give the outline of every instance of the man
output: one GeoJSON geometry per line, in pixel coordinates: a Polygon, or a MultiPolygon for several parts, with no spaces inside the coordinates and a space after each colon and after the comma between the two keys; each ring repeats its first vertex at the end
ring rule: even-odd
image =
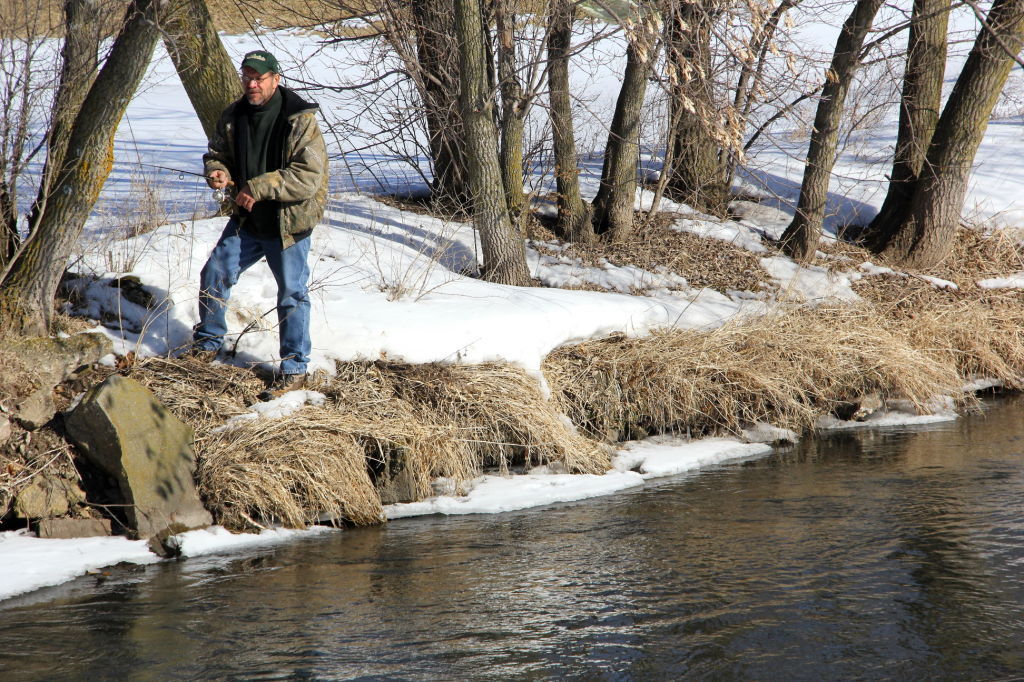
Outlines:
{"type": "Polygon", "coordinates": [[[265,256],[277,284],[277,309],[281,360],[279,375],[259,399],[270,400],[305,386],[310,350],[310,303],[308,294],[310,234],[325,212],[328,178],[326,149],[316,117],[319,105],[305,101],[281,84],[279,61],[269,52],[258,50],[247,53],[240,64],[244,95],[222,113],[204,159],[207,182],[213,189],[237,188],[233,213],[201,273],[199,304],[200,323],[195,327],[190,355],[201,358],[213,358],[222,346],[226,332],[226,302],[241,273],[265,256]]]}

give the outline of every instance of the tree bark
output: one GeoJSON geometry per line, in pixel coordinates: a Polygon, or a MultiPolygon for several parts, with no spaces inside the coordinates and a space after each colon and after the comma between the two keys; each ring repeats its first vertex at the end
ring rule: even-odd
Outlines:
{"type": "Polygon", "coordinates": [[[498,136],[494,116],[494,98],[488,83],[487,39],[478,0],[454,0],[455,27],[459,45],[460,103],[466,141],[466,151],[474,221],[480,233],[484,260],[483,275],[486,280],[503,284],[526,286],[531,284],[526,262],[524,242],[511,223],[503,184],[498,152],[498,136]]]}
{"type": "Polygon", "coordinates": [[[958,225],[972,165],[990,116],[1024,41],[1024,0],[995,0],[987,19],[993,31],[982,28],[938,121],[906,216],[882,254],[910,267],[927,268],[938,264],[949,254],[958,225]]]}
{"type": "Polygon", "coordinates": [[[901,99],[897,141],[887,194],[880,210],[867,229],[868,241],[875,250],[881,250],[890,241],[898,227],[903,221],[940,115],[942,91],[947,54],[948,38],[947,34],[950,0],[914,0],[909,34],[906,65],[901,99]]]}
{"type": "Polygon", "coordinates": [[[606,145],[602,176],[598,193],[594,200],[594,214],[595,232],[614,242],[627,240],[633,231],[639,149],[640,117],[646,91],[647,80],[654,58],[654,49],[639,37],[629,41],[625,71],[606,145]]]}
{"type": "Polygon", "coordinates": [[[465,205],[469,198],[469,190],[463,128],[459,105],[459,46],[454,36],[454,21],[449,3],[438,0],[414,0],[412,4],[417,37],[417,53],[423,102],[427,127],[427,134],[434,175],[431,187],[432,198],[443,205],[458,207],[465,205]]]}
{"type": "Polygon", "coordinates": [[[132,0],[125,22],[100,73],[93,83],[70,129],[66,153],[39,221],[0,286],[0,318],[4,327],[19,333],[42,335],[48,332],[53,310],[53,298],[70,254],[82,231],[85,221],[99,194],[112,166],[114,136],[119,122],[150,61],[158,37],[155,0],[132,0]]]}
{"type": "Polygon", "coordinates": [[[523,189],[524,185],[523,168],[523,149],[526,103],[523,94],[523,88],[517,70],[515,35],[516,6],[508,0],[496,0],[494,6],[497,34],[497,46],[498,76],[501,95],[501,126],[500,163],[509,211],[512,219],[522,234],[520,218],[525,208],[523,189]]]}
{"type": "MultiPolygon", "coordinates": [[[[47,134],[47,153],[36,196],[29,214],[29,233],[34,232],[43,215],[53,185],[63,166],[73,123],[97,75],[99,46],[103,35],[103,15],[95,3],[85,0],[66,0],[63,7],[65,26],[61,57],[61,70],[54,98],[54,106],[47,134]]],[[[2,265],[13,264],[9,261],[2,265]]]]}
{"type": "Polygon", "coordinates": [[[171,0],[166,7],[162,23],[164,44],[208,139],[213,137],[218,119],[225,108],[241,96],[243,91],[237,71],[219,37],[208,9],[205,0],[171,0]]]}
{"type": "Polygon", "coordinates": [[[575,14],[575,0],[553,0],[550,12],[548,34],[548,73],[550,116],[552,129],[558,209],[556,230],[566,239],[573,242],[592,243],[595,239],[591,206],[581,198],[570,92],[569,69],[569,58],[571,46],[572,24],[575,14]]]}
{"type": "Polygon", "coordinates": [[[781,238],[782,251],[797,260],[806,260],[813,257],[820,239],[830,176],[835,162],[841,121],[846,99],[854,76],[861,63],[861,50],[874,18],[882,4],[882,0],[858,0],[855,8],[842,27],[816,112],[798,205],[793,219],[781,238]]]}
{"type": "Polygon", "coordinates": [[[704,211],[719,212],[728,201],[728,188],[725,181],[722,150],[712,133],[712,118],[717,109],[713,97],[711,45],[713,17],[705,5],[676,0],[672,5],[673,12],[666,27],[670,88],[669,115],[671,123],[667,144],[671,146],[672,164],[663,171],[669,173],[666,189],[669,196],[704,211]]]}

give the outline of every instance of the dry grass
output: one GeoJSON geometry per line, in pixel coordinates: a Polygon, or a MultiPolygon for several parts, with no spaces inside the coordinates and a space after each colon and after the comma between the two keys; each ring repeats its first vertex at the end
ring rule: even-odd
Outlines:
{"type": "Polygon", "coordinates": [[[546,360],[544,370],[567,414],[587,433],[596,438],[639,437],[656,431],[700,435],[712,433],[737,433],[745,425],[760,421],[798,430],[810,428],[817,417],[837,405],[876,391],[886,398],[906,398],[923,411],[928,400],[938,395],[956,394],[962,384],[953,366],[942,362],[941,352],[917,347],[905,335],[887,326],[870,306],[792,311],[731,323],[711,332],[667,331],[639,339],[619,337],[557,349],[546,360]]]}
{"type": "Polygon", "coordinates": [[[420,365],[374,363],[370,365],[347,363],[339,367],[338,378],[328,385],[325,392],[339,405],[362,411],[379,412],[381,419],[391,416],[391,409],[380,407],[393,401],[402,406],[395,415],[403,421],[407,410],[417,422],[428,426],[431,433],[443,427],[455,442],[458,454],[426,458],[432,475],[464,479],[492,466],[506,472],[513,465],[527,467],[558,461],[575,473],[595,473],[605,471],[610,462],[604,452],[578,435],[542,393],[537,380],[520,369],[504,364],[461,365],[439,363],[420,365]]]}
{"type": "Polygon", "coordinates": [[[199,489],[218,522],[233,528],[249,528],[272,521],[291,526],[304,526],[327,514],[361,525],[383,521],[379,492],[397,463],[409,468],[416,499],[431,495],[430,482],[440,476],[464,483],[488,469],[502,470],[558,462],[574,473],[601,473],[611,466],[606,450],[578,434],[543,395],[534,377],[507,365],[413,365],[374,363],[347,363],[339,365],[336,377],[316,377],[314,387],[329,398],[323,406],[307,408],[282,420],[249,420],[227,429],[219,429],[229,417],[245,412],[263,384],[247,371],[232,367],[152,358],[134,366],[130,375],[146,384],[177,415],[196,429],[199,489]]]}
{"type": "Polygon", "coordinates": [[[956,289],[938,288],[917,276],[881,275],[866,277],[855,283],[854,288],[857,293],[875,305],[888,325],[901,328],[917,347],[936,349],[966,379],[982,376],[1000,379],[1012,390],[1024,387],[1024,292],[1015,289],[1001,290],[982,289],[976,285],[978,280],[1011,274],[1024,269],[1024,248],[1021,243],[1022,232],[1015,230],[983,231],[971,229],[957,230],[951,254],[942,265],[924,274],[942,278],[956,284],[956,289]]]}
{"type": "Polygon", "coordinates": [[[691,233],[674,230],[670,227],[680,216],[673,213],[658,213],[649,222],[645,222],[646,214],[637,213],[637,233],[625,242],[611,244],[600,242],[591,245],[568,244],[562,255],[578,259],[584,266],[594,267],[605,261],[617,266],[634,266],[653,272],[669,271],[686,278],[688,285],[694,288],[708,287],[721,291],[737,290],[758,292],[763,289],[766,276],[759,264],[759,256],[747,250],[720,240],[702,238],[691,233]]]}
{"type": "Polygon", "coordinates": [[[208,435],[202,440],[197,475],[200,490],[215,518],[228,527],[241,528],[275,522],[291,527],[302,527],[316,522],[322,515],[341,518],[358,525],[381,523],[384,519],[381,503],[367,469],[365,452],[346,420],[328,410],[306,409],[285,419],[275,420],[262,419],[246,422],[237,428],[208,435]]]}
{"type": "Polygon", "coordinates": [[[878,275],[864,278],[855,284],[855,291],[875,306],[888,326],[901,329],[916,347],[935,349],[965,380],[979,376],[999,378],[1010,388],[1018,389],[1023,386],[1021,377],[1024,372],[1024,294],[1018,290],[988,291],[980,289],[967,280],[959,290],[939,289],[918,278],[893,275],[878,275]]]}
{"type": "Polygon", "coordinates": [[[962,288],[972,284],[977,280],[1024,270],[1024,229],[1004,229],[991,231],[975,229],[959,229],[956,234],[953,248],[949,257],[931,274],[957,282],[962,288]]]}

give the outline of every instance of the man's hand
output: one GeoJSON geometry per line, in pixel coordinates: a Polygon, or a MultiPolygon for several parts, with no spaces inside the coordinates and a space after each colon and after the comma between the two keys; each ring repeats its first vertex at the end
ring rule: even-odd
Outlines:
{"type": "Polygon", "coordinates": [[[228,186],[229,182],[228,176],[226,172],[222,170],[215,170],[205,177],[209,187],[213,189],[222,189],[228,186]]]}
{"type": "Polygon", "coordinates": [[[240,190],[235,198],[235,201],[238,206],[248,211],[251,211],[256,201],[246,185],[240,190]]]}

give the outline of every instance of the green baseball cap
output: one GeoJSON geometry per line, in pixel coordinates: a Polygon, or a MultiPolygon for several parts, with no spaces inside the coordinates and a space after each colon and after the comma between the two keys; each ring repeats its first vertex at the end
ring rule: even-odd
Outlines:
{"type": "Polygon", "coordinates": [[[269,52],[262,50],[257,50],[246,53],[241,63],[241,67],[250,67],[262,75],[268,72],[280,73],[280,68],[277,59],[269,52]]]}

